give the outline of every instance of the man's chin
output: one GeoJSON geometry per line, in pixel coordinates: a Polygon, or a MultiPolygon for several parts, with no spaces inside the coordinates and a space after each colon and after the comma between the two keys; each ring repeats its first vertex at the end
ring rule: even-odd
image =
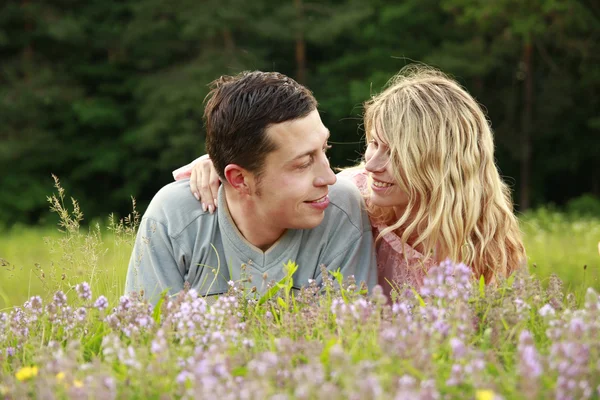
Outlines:
{"type": "Polygon", "coordinates": [[[296,225],[295,229],[311,229],[315,228],[320,225],[324,218],[324,213],[321,213],[321,215],[314,215],[308,216],[302,220],[296,225]]]}

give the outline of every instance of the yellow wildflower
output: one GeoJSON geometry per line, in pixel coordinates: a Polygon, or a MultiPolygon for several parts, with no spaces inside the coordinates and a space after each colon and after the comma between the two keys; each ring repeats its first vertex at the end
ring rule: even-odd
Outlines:
{"type": "Polygon", "coordinates": [[[73,382],[73,386],[77,388],[79,388],[83,387],[83,382],[79,380],[74,380],[73,382]]]}
{"type": "Polygon", "coordinates": [[[16,372],[15,377],[20,381],[28,380],[29,379],[33,377],[36,377],[38,373],[38,369],[36,365],[31,367],[27,366],[22,368],[18,371],[16,372]]]}
{"type": "Polygon", "coordinates": [[[476,393],[476,400],[492,400],[495,398],[495,394],[494,391],[486,389],[487,390],[477,390],[476,393]]]}
{"type": "Polygon", "coordinates": [[[56,379],[58,382],[62,382],[63,381],[65,377],[65,373],[63,372],[58,372],[60,373],[56,374],[56,379]]]}

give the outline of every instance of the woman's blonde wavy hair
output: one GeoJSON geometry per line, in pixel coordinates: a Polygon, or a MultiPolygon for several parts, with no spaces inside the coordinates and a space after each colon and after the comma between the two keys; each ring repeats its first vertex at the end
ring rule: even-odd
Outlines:
{"type": "Polygon", "coordinates": [[[456,262],[462,262],[471,267],[477,278],[483,275],[488,284],[498,275],[505,277],[527,261],[517,220],[514,214],[510,191],[499,175],[494,159],[494,145],[491,127],[482,109],[472,96],[456,82],[441,72],[421,65],[412,65],[404,68],[388,82],[384,91],[366,102],[364,120],[367,139],[371,140],[374,134],[389,146],[394,177],[400,188],[408,195],[409,203],[398,220],[392,207],[367,206],[373,220],[389,225],[377,239],[392,231],[398,232],[402,242],[422,248],[427,258],[434,254],[436,262],[448,258],[456,262]]]}

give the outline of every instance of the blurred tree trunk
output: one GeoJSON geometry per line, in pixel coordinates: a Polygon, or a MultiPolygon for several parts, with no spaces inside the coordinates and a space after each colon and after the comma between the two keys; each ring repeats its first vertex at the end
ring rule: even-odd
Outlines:
{"type": "Polygon", "coordinates": [[[235,42],[232,34],[230,29],[228,28],[224,28],[222,33],[223,35],[223,39],[225,47],[225,50],[229,53],[233,55],[235,52],[235,42]]]}
{"type": "Polygon", "coordinates": [[[22,65],[23,77],[25,82],[29,82],[31,77],[31,69],[33,57],[33,48],[31,42],[31,34],[33,26],[29,13],[27,9],[29,5],[29,0],[21,0],[21,7],[25,16],[25,20],[24,29],[26,33],[27,37],[27,45],[23,48],[22,55],[22,65]]]}
{"type": "Polygon", "coordinates": [[[520,188],[520,207],[521,211],[527,210],[530,206],[530,190],[532,143],[531,131],[532,123],[533,97],[533,80],[532,57],[532,42],[530,38],[527,38],[524,43],[522,62],[522,66],[524,75],[523,98],[524,102],[523,106],[521,123],[522,127],[521,142],[521,158],[520,173],[521,177],[520,188]]]}
{"type": "Polygon", "coordinates": [[[294,0],[295,10],[296,8],[297,28],[295,45],[296,71],[296,80],[301,84],[306,84],[306,48],[304,36],[304,16],[302,0],[294,0]]]}

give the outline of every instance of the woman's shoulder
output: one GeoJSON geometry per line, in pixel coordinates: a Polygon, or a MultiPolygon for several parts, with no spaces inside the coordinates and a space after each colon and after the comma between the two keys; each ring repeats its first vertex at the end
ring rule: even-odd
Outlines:
{"type": "MultiPolygon", "coordinates": [[[[380,249],[381,252],[386,254],[386,258],[393,258],[397,260],[409,260],[407,261],[416,260],[424,260],[425,258],[423,254],[407,243],[403,242],[400,236],[396,232],[392,231],[382,236],[381,240],[380,249]]],[[[374,234],[378,235],[385,229],[389,227],[387,225],[380,223],[373,223],[374,234]]]]}
{"type": "Polygon", "coordinates": [[[338,178],[351,180],[358,189],[364,195],[368,194],[367,187],[368,189],[368,178],[367,173],[363,166],[352,167],[346,168],[340,171],[337,175],[338,178]]]}
{"type": "MultiPolygon", "coordinates": [[[[427,272],[435,263],[434,259],[425,257],[420,252],[408,244],[402,242],[401,238],[394,232],[389,232],[382,237],[377,247],[377,254],[378,272],[380,276],[380,282],[385,281],[395,282],[398,284],[408,284],[414,287],[420,287],[427,272]]],[[[374,229],[376,235],[380,233],[386,226],[382,225],[377,225],[374,229]]]]}

